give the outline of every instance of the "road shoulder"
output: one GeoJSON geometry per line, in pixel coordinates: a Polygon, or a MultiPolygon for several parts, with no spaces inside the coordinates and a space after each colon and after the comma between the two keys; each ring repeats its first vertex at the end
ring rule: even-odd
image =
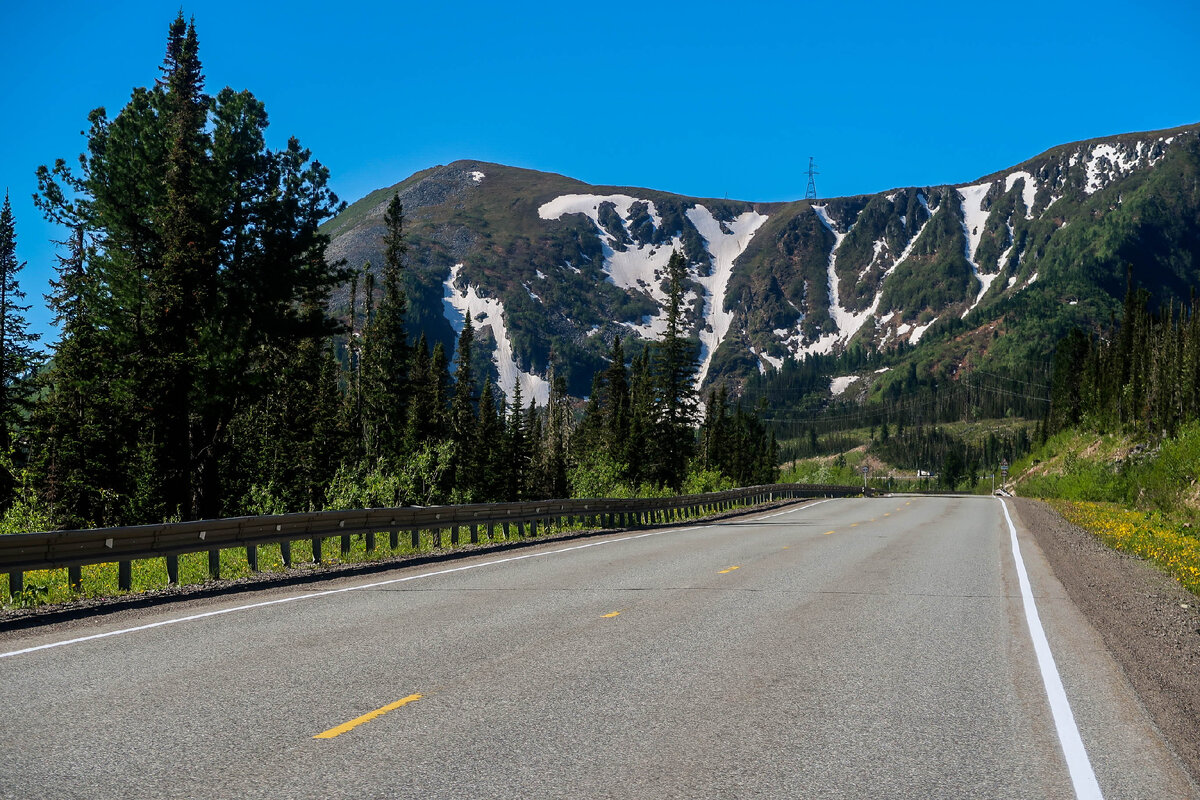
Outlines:
{"type": "Polygon", "coordinates": [[[1200,680],[1200,614],[1196,597],[1147,563],[1104,546],[1095,536],[1063,519],[1049,506],[1035,500],[1016,498],[1012,501],[1025,528],[1029,530],[1070,599],[1099,634],[1146,709],[1194,781],[1200,783],[1200,680]]]}

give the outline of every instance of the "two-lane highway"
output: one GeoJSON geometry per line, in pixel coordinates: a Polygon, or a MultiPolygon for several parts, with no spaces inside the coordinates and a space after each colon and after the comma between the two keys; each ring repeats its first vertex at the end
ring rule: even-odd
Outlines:
{"type": "Polygon", "coordinates": [[[821,501],[719,523],[561,542],[323,585],[213,600],[186,611],[166,605],[129,620],[10,635],[0,643],[0,797],[285,797],[972,798],[1199,797],[1094,633],[1067,599],[1017,519],[1018,562],[1001,502],[990,498],[888,497],[821,501]],[[1027,610],[1034,597],[1052,658],[1039,657],[1027,610]],[[1062,698],[1047,690],[1047,668],[1062,684],[1062,698]],[[1019,570],[1026,569],[1031,595],[1023,598],[1019,570]],[[1069,729],[1054,703],[1069,702],[1069,729]]]}

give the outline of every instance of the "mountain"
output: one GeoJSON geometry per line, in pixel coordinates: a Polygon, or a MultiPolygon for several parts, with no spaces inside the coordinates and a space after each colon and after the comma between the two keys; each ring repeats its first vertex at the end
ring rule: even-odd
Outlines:
{"type": "MultiPolygon", "coordinates": [[[[451,346],[469,311],[484,353],[491,349],[495,375],[507,393],[520,380],[524,396],[546,400],[551,363],[575,395],[585,396],[614,336],[656,338],[665,327],[663,268],[676,248],[689,260],[688,325],[698,345],[701,384],[734,383],[808,353],[838,353],[856,345],[878,350],[905,344],[961,362],[1044,358],[1070,326],[1103,324],[1119,309],[1129,275],[1161,301],[1187,301],[1200,285],[1200,125],[1165,131],[1119,135],[1059,146],[1016,166],[963,185],[900,188],[878,194],[785,203],[760,203],[687,197],[646,189],[588,185],[564,176],[466,160],[426,170],[364,197],[327,224],[331,258],[381,265],[382,211],[395,191],[403,201],[410,244],[406,276],[412,329],[451,346]]],[[[348,293],[334,297],[334,312],[348,316],[348,293]]]]}

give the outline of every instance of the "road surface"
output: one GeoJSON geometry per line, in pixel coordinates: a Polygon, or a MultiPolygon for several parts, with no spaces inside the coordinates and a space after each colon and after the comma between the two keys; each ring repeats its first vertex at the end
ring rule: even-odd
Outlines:
{"type": "Polygon", "coordinates": [[[82,624],[10,634],[0,644],[0,796],[18,798],[239,797],[268,798],[952,798],[1199,797],[1092,628],[1069,602],[1019,520],[1011,531],[999,499],[965,497],[887,497],[817,501],[723,522],[558,542],[368,576],[172,605],[82,624]],[[1049,650],[1040,659],[1028,609],[1032,601],[1049,650]],[[1031,595],[1023,597],[1018,570],[1026,569],[1031,595]]]}

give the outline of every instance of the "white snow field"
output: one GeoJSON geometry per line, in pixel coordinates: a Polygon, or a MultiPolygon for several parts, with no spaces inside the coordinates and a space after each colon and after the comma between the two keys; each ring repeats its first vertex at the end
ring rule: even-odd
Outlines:
{"type": "Polygon", "coordinates": [[[480,296],[477,289],[463,280],[459,289],[462,264],[453,265],[448,279],[444,283],[443,303],[445,316],[458,335],[464,329],[466,313],[470,313],[475,330],[490,326],[496,343],[493,360],[497,367],[500,387],[511,403],[513,398],[515,386],[520,383],[524,404],[532,398],[540,405],[545,405],[549,402],[550,390],[549,382],[539,376],[520,370],[516,363],[504,321],[504,309],[502,301],[497,298],[488,298],[480,296]]]}
{"type": "MultiPolygon", "coordinates": [[[[624,251],[614,250],[615,241],[599,222],[599,205],[610,201],[623,222],[629,224],[631,207],[638,199],[624,194],[602,195],[572,194],[559,197],[539,207],[539,217],[550,220],[572,213],[584,214],[592,221],[603,246],[604,262],[602,269],[614,285],[627,290],[647,292],[662,309],[668,300],[660,284],[673,250],[682,249],[681,239],[674,235],[668,243],[657,245],[627,244],[624,251]]],[[[713,263],[711,275],[701,276],[692,271],[691,276],[705,291],[703,317],[700,325],[701,363],[697,376],[697,386],[705,381],[713,355],[729,330],[733,315],[724,310],[725,295],[732,275],[734,261],[743,253],[751,238],[768,217],[753,211],[745,212],[723,227],[703,205],[695,205],[685,213],[703,238],[713,263]]],[[[621,323],[645,338],[658,339],[666,330],[666,314],[660,313],[643,319],[641,324],[621,323]]],[[[652,201],[644,201],[655,228],[661,226],[662,221],[652,201]]]]}
{"type": "MultiPolygon", "coordinates": [[[[962,202],[963,218],[963,225],[967,240],[965,255],[973,274],[980,282],[980,288],[973,302],[962,314],[963,319],[977,306],[996,277],[998,273],[983,274],[975,258],[990,211],[982,208],[983,201],[992,186],[991,182],[957,189],[962,202]]],[[[915,333],[911,341],[916,342],[924,332],[922,328],[919,333],[915,333]]]]}
{"type": "MultiPolygon", "coordinates": [[[[923,194],[918,194],[919,201],[930,215],[909,241],[903,250],[883,273],[871,304],[861,312],[850,312],[841,305],[835,267],[837,252],[853,225],[844,233],[837,231],[826,212],[826,206],[813,206],[814,211],[823,225],[834,235],[835,241],[828,260],[827,271],[829,283],[829,312],[838,328],[838,332],[824,335],[809,346],[799,346],[793,336],[793,352],[795,356],[811,353],[828,354],[839,340],[846,344],[859,331],[868,318],[874,318],[882,297],[884,281],[907,259],[929,223],[942,208],[930,209],[923,194]]],[[[884,249],[876,246],[874,258],[879,258],[884,249]]],[[[889,314],[876,321],[880,324],[891,318],[889,314]]],[[[909,329],[897,329],[897,335],[902,335],[909,329]]]]}
{"type": "Polygon", "coordinates": [[[1025,214],[1026,219],[1033,219],[1033,211],[1034,203],[1038,187],[1036,181],[1030,173],[1023,171],[1017,171],[1008,175],[1005,180],[1005,192],[1010,191],[1015,183],[1019,179],[1024,179],[1024,183],[1022,189],[1022,199],[1026,209],[1025,214]]]}
{"type": "Polygon", "coordinates": [[[745,250],[751,238],[768,217],[749,210],[725,225],[729,233],[722,230],[721,225],[704,206],[697,205],[685,213],[704,239],[706,247],[712,258],[712,271],[708,277],[694,275],[693,279],[705,288],[703,320],[700,330],[701,352],[701,365],[697,374],[697,386],[702,385],[707,375],[714,354],[726,335],[734,315],[724,309],[727,288],[732,275],[734,262],[745,250]]]}
{"type": "Polygon", "coordinates": [[[847,390],[850,385],[859,380],[859,376],[851,375],[853,376],[846,376],[836,377],[832,379],[830,388],[832,396],[839,396],[847,390]]]}

